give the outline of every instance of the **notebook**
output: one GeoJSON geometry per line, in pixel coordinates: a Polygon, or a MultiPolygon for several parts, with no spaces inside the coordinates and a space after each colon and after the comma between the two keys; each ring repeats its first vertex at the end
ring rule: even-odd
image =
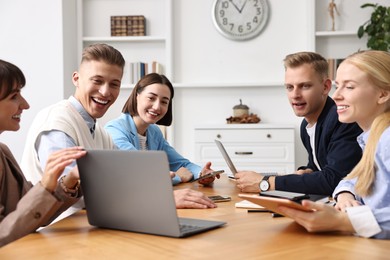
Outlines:
{"type": "Polygon", "coordinates": [[[184,237],[188,236],[223,226],[227,222],[185,218],[178,218],[175,203],[167,156],[164,151],[135,151],[113,150],[88,150],[86,155],[77,161],[87,214],[88,222],[94,226],[105,228],[174,237],[184,237]]]}
{"type": "MultiPolygon", "coordinates": [[[[220,140],[215,139],[215,142],[225,161],[231,171],[233,175],[234,176],[237,172],[237,170],[226,150],[224,146],[220,140]]],[[[261,172],[261,175],[265,176],[269,175],[272,176],[276,176],[279,174],[275,172],[261,172]]]]}

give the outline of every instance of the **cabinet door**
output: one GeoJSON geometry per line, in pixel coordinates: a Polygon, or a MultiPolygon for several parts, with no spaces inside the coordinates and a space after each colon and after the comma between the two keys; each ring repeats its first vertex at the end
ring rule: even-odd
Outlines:
{"type": "Polygon", "coordinates": [[[234,164],[237,170],[247,170],[259,172],[266,172],[284,174],[293,173],[295,166],[294,139],[294,129],[280,129],[267,128],[263,129],[195,129],[195,158],[197,162],[203,164],[211,160],[213,169],[222,169],[230,175],[231,173],[221,153],[214,142],[215,138],[221,141],[234,164]]]}

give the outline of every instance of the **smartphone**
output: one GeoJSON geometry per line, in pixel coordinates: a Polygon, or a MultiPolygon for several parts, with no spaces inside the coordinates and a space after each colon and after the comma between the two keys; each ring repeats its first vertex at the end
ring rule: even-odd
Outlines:
{"type": "Polygon", "coordinates": [[[229,196],[216,195],[212,196],[208,196],[208,198],[209,198],[214,202],[223,202],[230,201],[231,199],[231,197],[229,196]]]}
{"type": "Polygon", "coordinates": [[[220,170],[218,171],[214,171],[200,177],[191,181],[192,182],[193,182],[205,179],[212,177],[214,177],[218,174],[220,174],[224,172],[224,170],[220,170]]]}
{"type": "Polygon", "coordinates": [[[261,191],[260,196],[264,196],[271,197],[288,199],[294,201],[299,201],[304,199],[308,199],[310,198],[309,195],[302,193],[291,192],[276,190],[270,190],[272,191],[268,191],[262,192],[261,191]]]}

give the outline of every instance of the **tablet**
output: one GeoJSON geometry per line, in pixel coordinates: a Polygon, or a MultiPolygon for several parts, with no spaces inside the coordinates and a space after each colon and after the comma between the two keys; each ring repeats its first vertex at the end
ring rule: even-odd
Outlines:
{"type": "Polygon", "coordinates": [[[264,207],[273,212],[277,213],[282,214],[282,213],[278,211],[278,206],[284,206],[304,211],[308,212],[313,211],[312,209],[308,209],[302,206],[301,204],[288,199],[277,198],[273,197],[269,197],[261,196],[253,194],[239,194],[238,196],[253,203],[260,205],[264,207]]]}

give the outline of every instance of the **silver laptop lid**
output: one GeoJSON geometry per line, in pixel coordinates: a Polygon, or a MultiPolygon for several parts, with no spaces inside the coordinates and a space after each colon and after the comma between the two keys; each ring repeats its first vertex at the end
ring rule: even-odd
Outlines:
{"type": "Polygon", "coordinates": [[[86,156],[77,160],[87,213],[88,220],[91,225],[108,228],[170,236],[180,237],[179,223],[177,215],[167,157],[164,151],[134,151],[112,150],[89,150],[86,156]]]}
{"type": "Polygon", "coordinates": [[[167,156],[164,151],[134,151],[112,150],[88,150],[87,155],[77,160],[87,213],[88,220],[91,225],[107,228],[175,237],[185,237],[223,226],[227,222],[200,219],[178,218],[175,203],[167,156]],[[179,227],[185,227],[185,231],[179,227]]]}
{"type": "Polygon", "coordinates": [[[216,139],[215,138],[215,142],[223,157],[225,161],[234,176],[237,172],[237,171],[231,159],[223,145],[222,142],[216,139]]]}

